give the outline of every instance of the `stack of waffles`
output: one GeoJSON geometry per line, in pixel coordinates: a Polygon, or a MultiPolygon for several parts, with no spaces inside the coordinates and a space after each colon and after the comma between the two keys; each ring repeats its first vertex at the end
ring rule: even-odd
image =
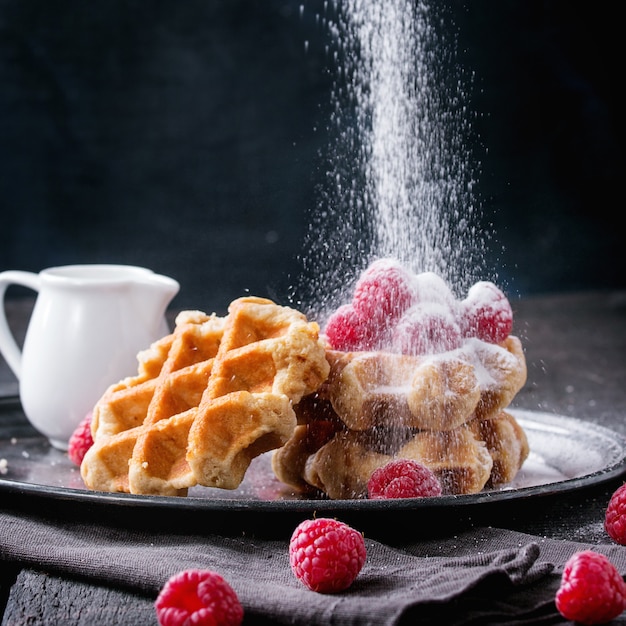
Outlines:
{"type": "Polygon", "coordinates": [[[373,471],[395,458],[413,459],[431,468],[439,479],[444,494],[468,494],[480,492],[485,486],[498,486],[512,481],[529,453],[526,435],[513,416],[505,410],[526,381],[526,363],[519,339],[511,335],[499,345],[472,339],[458,350],[433,355],[411,356],[375,351],[343,352],[328,349],[327,356],[331,369],[327,381],[315,392],[303,398],[296,408],[299,423],[291,439],[272,456],[274,472],[281,481],[304,493],[322,492],[332,499],[367,498],[367,482],[373,471]]]}
{"type": "Polygon", "coordinates": [[[350,299],[331,314],[324,328],[331,370],[327,381],[295,409],[300,423],[292,438],[272,456],[275,474],[284,482],[303,492],[319,491],[334,499],[367,498],[367,482],[373,471],[395,458],[408,458],[427,466],[437,475],[445,494],[469,494],[512,481],[530,452],[526,435],[507,407],[524,384],[528,373],[520,340],[512,334],[513,312],[507,297],[492,282],[480,281],[472,285],[463,299],[457,298],[443,278],[431,272],[414,273],[394,259],[386,258],[376,260],[359,275],[350,299]]]}

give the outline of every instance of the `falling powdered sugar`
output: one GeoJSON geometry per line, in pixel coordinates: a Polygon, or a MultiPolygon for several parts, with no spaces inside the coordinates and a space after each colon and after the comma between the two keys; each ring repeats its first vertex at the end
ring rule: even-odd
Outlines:
{"type": "Polygon", "coordinates": [[[465,80],[454,60],[449,26],[440,8],[424,1],[400,0],[337,0],[325,3],[321,20],[330,35],[328,51],[334,77],[328,130],[331,137],[325,179],[316,213],[312,217],[302,259],[305,284],[318,318],[339,305],[359,273],[375,258],[393,257],[415,272],[434,272],[458,290],[464,290],[482,274],[482,237],[472,225],[477,208],[472,196],[476,165],[470,162],[465,144],[471,131],[470,114],[466,106],[465,80]]]}
{"type": "Polygon", "coordinates": [[[451,24],[445,8],[430,0],[327,0],[317,20],[328,36],[327,57],[333,78],[328,129],[330,143],[325,158],[325,176],[303,247],[301,285],[293,291],[297,306],[319,321],[332,361],[327,393],[333,411],[346,428],[307,459],[308,481],[331,497],[362,497],[358,467],[363,459],[376,466],[386,454],[429,461],[445,479],[447,493],[471,493],[510,481],[528,455],[527,439],[513,418],[504,411],[526,380],[526,366],[520,342],[512,335],[512,312],[507,299],[492,283],[483,283],[470,294],[470,288],[486,275],[484,247],[490,234],[479,229],[474,184],[479,165],[468,147],[472,133],[472,114],[466,105],[468,81],[456,59],[451,24]],[[352,468],[344,476],[333,459],[353,455],[357,457],[340,466],[352,468]],[[473,478],[455,485],[453,476],[473,478]]]}

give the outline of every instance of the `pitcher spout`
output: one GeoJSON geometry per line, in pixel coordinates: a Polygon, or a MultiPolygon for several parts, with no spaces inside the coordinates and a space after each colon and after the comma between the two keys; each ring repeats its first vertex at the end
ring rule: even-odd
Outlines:
{"type": "Polygon", "coordinates": [[[179,283],[175,280],[167,276],[156,274],[152,274],[142,279],[134,291],[135,308],[140,314],[145,323],[147,328],[151,330],[160,328],[164,323],[164,316],[167,308],[180,289],[179,283]]]}

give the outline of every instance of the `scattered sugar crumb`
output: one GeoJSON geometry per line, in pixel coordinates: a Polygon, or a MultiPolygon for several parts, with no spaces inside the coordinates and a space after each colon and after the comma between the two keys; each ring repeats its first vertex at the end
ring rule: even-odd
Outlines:
{"type": "Polygon", "coordinates": [[[574,531],[571,538],[572,540],[582,542],[602,542],[606,541],[607,536],[604,528],[604,524],[603,520],[598,520],[585,525],[574,531]]]}
{"type": "Polygon", "coordinates": [[[0,462],[0,474],[5,476],[8,472],[8,463],[7,459],[1,457],[0,462]]]}
{"type": "Polygon", "coordinates": [[[22,457],[27,458],[29,458],[30,455],[29,455],[28,451],[22,451],[22,457]]]}

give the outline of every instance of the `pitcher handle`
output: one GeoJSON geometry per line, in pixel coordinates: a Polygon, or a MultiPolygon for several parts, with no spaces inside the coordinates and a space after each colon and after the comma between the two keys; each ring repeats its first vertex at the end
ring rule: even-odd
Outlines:
{"type": "Polygon", "coordinates": [[[13,284],[23,286],[38,292],[40,289],[40,280],[39,275],[35,273],[17,270],[0,272],[0,313],[0,352],[19,381],[21,372],[21,366],[22,356],[21,351],[9,326],[6,315],[4,300],[6,289],[13,284]]]}

